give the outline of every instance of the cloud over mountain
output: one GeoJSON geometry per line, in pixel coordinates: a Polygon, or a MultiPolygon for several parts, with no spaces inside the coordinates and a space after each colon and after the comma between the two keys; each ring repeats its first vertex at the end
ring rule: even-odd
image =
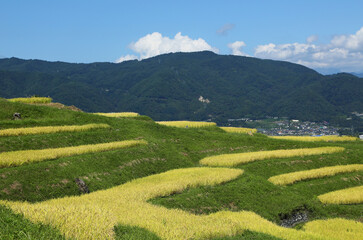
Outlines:
{"type": "Polygon", "coordinates": [[[340,71],[354,72],[355,71],[363,71],[363,27],[354,34],[348,35],[340,35],[334,36],[328,44],[313,44],[317,40],[317,36],[311,36],[307,39],[307,43],[299,43],[275,44],[271,43],[264,45],[256,46],[254,55],[255,57],[289,61],[304,65],[316,69],[336,69],[340,71]]]}
{"type": "Polygon", "coordinates": [[[192,39],[186,35],[184,36],[179,32],[172,38],[167,37],[158,32],[151,33],[153,34],[148,34],[137,41],[130,44],[129,48],[135,52],[139,56],[133,55],[128,55],[120,57],[116,62],[120,62],[128,60],[137,59],[143,59],[148,58],[162,54],[168,53],[179,52],[194,52],[207,50],[212,51],[218,53],[218,49],[211,46],[202,38],[192,39]]]}

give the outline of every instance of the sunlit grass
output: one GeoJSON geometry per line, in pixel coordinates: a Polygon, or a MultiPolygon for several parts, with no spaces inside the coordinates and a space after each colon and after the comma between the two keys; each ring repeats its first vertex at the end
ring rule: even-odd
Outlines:
{"type": "Polygon", "coordinates": [[[363,171],[363,164],[354,164],[350,165],[343,165],[326,167],[315,169],[303,171],[294,172],[275,176],[269,178],[268,181],[269,181],[276,185],[285,185],[292,184],[296,182],[305,180],[309,179],[320,178],[324,177],[331,176],[341,173],[345,173],[357,171],[363,171]]]}
{"type": "Polygon", "coordinates": [[[21,135],[40,134],[52,133],[61,132],[69,132],[84,131],[97,128],[109,128],[111,127],[107,124],[88,124],[84,125],[79,125],[57,126],[49,126],[39,127],[17,128],[13,128],[0,130],[0,136],[17,136],[21,135]]]}
{"type": "Polygon", "coordinates": [[[212,122],[207,122],[189,121],[158,121],[157,123],[162,125],[174,127],[185,128],[200,128],[207,127],[216,126],[216,123],[212,122]]]}
{"type": "Polygon", "coordinates": [[[321,147],[317,148],[304,148],[300,149],[278,150],[253,152],[251,152],[228,154],[217,155],[204,158],[200,161],[201,164],[211,166],[235,166],[241,164],[255,161],[268,159],[275,158],[284,158],[298,156],[306,156],[313,155],[328,154],[340,152],[344,151],[344,148],[340,147],[321,147]]]}
{"type": "Polygon", "coordinates": [[[359,187],[354,187],[335,191],[320,195],[318,197],[321,202],[327,204],[358,204],[363,203],[363,186],[357,186],[359,187]]]}
{"type": "Polygon", "coordinates": [[[147,142],[143,140],[128,140],[124,141],[121,141],[105,143],[84,145],[78,146],[59,148],[55,148],[36,150],[24,150],[18,151],[4,152],[0,153],[0,167],[4,167],[17,166],[27,163],[36,162],[63,157],[66,157],[74,155],[78,155],[88,153],[93,153],[103,151],[107,151],[138,145],[143,144],[147,144],[147,142]]]}

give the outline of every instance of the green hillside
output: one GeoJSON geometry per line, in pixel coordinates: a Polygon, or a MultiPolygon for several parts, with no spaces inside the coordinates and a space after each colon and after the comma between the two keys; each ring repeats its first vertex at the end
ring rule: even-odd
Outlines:
{"type": "Polygon", "coordinates": [[[194,53],[171,53],[139,61],[129,61],[118,64],[108,63],[75,64],[59,62],[49,62],[37,60],[0,59],[0,96],[6,98],[37,95],[50,96],[56,101],[69,105],[74,105],[88,112],[105,112],[135,111],[157,120],[202,120],[211,119],[219,123],[225,123],[227,119],[244,117],[261,118],[267,116],[273,116],[312,121],[339,121],[354,112],[363,113],[363,79],[349,74],[340,74],[325,76],[303,66],[286,62],[259,59],[249,57],[217,55],[211,52],[196,52],[194,53]],[[198,101],[201,96],[209,102],[198,101]]]}
{"type": "MultiPolygon", "coordinates": [[[[83,209],[81,202],[103,193],[99,190],[111,190],[132,180],[146,177],[145,182],[152,181],[154,175],[166,172],[165,179],[170,170],[191,168],[206,169],[199,161],[205,157],[223,154],[264,151],[271,150],[327,147],[344,147],[344,151],[331,154],[274,158],[251,162],[228,168],[211,167],[211,171],[238,171],[242,174],[212,186],[206,183],[194,185],[187,183],[185,190],[174,190],[149,200],[147,206],[159,206],[163,209],[181,209],[195,219],[219,216],[220,211],[230,211],[235,214],[241,214],[245,211],[252,212],[272,223],[279,225],[297,214],[307,214],[309,222],[319,219],[344,218],[362,222],[363,204],[324,204],[319,201],[318,196],[328,192],[362,185],[363,171],[348,172],[317,179],[306,180],[287,186],[277,186],[268,181],[270,177],[281,174],[330,166],[354,164],[362,164],[363,146],[361,141],[341,142],[303,142],[272,139],[257,133],[253,135],[232,133],[228,133],[215,126],[204,128],[177,128],[160,125],[147,116],[128,118],[112,118],[82,112],[10,102],[0,98],[0,129],[46,126],[81,125],[90,124],[107,124],[111,127],[81,131],[12,136],[0,136],[0,161],[6,152],[12,151],[50,149],[130,140],[145,141],[145,144],[101,152],[82,154],[23,164],[18,166],[0,168],[0,239],[65,239],[64,230],[53,224],[44,224],[41,217],[38,223],[20,214],[6,205],[7,201],[26,201],[23,210],[35,203],[41,204],[51,199],[62,199],[68,196],[80,197],[81,203],[78,207],[83,209]],[[92,194],[82,195],[75,182],[76,177],[84,180],[92,194]],[[12,120],[14,112],[21,113],[22,120],[12,120]]],[[[111,233],[114,239],[164,239],[158,234],[138,225],[129,226],[118,223],[111,233]]],[[[234,234],[210,235],[209,239],[284,239],[253,227],[240,231],[236,225],[234,234]]],[[[299,231],[293,232],[305,234],[303,222],[293,227],[299,231]]],[[[172,223],[166,218],[160,224],[167,226],[172,223]]],[[[180,182],[189,181],[189,177],[181,176],[180,182]]],[[[54,217],[50,211],[48,218],[63,219],[63,217],[54,217]]],[[[82,224],[73,224],[75,230],[82,224]]],[[[85,218],[73,220],[82,222],[85,218]]],[[[130,195],[118,196],[121,199],[130,195]]],[[[126,215],[120,219],[128,219],[126,215]]],[[[261,220],[262,227],[266,223],[261,220]]]]}

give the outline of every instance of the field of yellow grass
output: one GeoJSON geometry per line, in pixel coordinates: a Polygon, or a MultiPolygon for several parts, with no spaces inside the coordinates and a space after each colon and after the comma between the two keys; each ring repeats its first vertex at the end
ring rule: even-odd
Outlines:
{"type": "Polygon", "coordinates": [[[321,168],[303,171],[294,172],[275,176],[269,178],[268,181],[269,181],[276,185],[287,185],[292,184],[296,182],[305,180],[309,179],[320,178],[324,177],[331,176],[341,173],[345,173],[357,171],[363,171],[363,164],[353,164],[349,165],[345,165],[325,167],[321,168]]]}
{"type": "Polygon", "coordinates": [[[156,123],[167,126],[183,128],[198,128],[207,127],[216,126],[216,123],[212,122],[207,122],[189,121],[160,121],[156,123]]]}
{"type": "Polygon", "coordinates": [[[303,228],[306,232],[314,233],[322,235],[327,237],[331,239],[350,240],[363,240],[363,223],[351,220],[336,218],[335,219],[319,220],[312,221],[305,224],[303,228]]]}
{"type": "Polygon", "coordinates": [[[31,97],[27,98],[16,98],[8,99],[8,101],[12,102],[16,102],[32,104],[37,103],[48,103],[52,102],[52,98],[48,97],[31,97]]]}
{"type": "Polygon", "coordinates": [[[66,157],[74,155],[78,155],[88,153],[92,153],[104,151],[108,151],[143,144],[147,144],[147,142],[143,140],[127,140],[125,141],[121,141],[106,143],[94,144],[84,145],[69,147],[59,148],[55,148],[36,150],[24,150],[18,151],[4,152],[0,153],[0,168],[3,167],[17,166],[21,165],[25,163],[36,162],[63,157],[66,157]]]}
{"type": "Polygon", "coordinates": [[[206,239],[216,237],[230,236],[239,234],[246,230],[256,231],[287,240],[330,240],[343,238],[332,238],[319,234],[323,229],[313,230],[309,232],[279,226],[267,220],[252,212],[246,211],[234,212],[222,211],[208,215],[196,215],[177,209],[170,209],[150,204],[148,200],[156,197],[169,195],[187,188],[203,185],[216,185],[235,179],[243,173],[241,169],[218,168],[191,168],[187,169],[179,169],[134,180],[125,184],[105,190],[98,191],[87,195],[68,197],[35,203],[22,202],[0,201],[0,204],[7,206],[16,213],[21,214],[33,222],[49,224],[57,228],[68,238],[81,240],[104,239],[114,239],[114,226],[119,224],[144,228],[154,233],[161,238],[169,240],[196,239],[206,239]]]}
{"type": "Polygon", "coordinates": [[[320,195],[318,197],[321,202],[327,204],[358,204],[363,203],[363,186],[357,186],[359,187],[354,187],[341,190],[335,191],[320,195]]]}
{"type": "Polygon", "coordinates": [[[328,154],[340,152],[344,151],[344,148],[340,147],[320,147],[318,148],[305,148],[299,149],[279,150],[251,152],[228,154],[217,155],[204,158],[199,162],[203,165],[214,166],[235,166],[241,164],[259,160],[271,159],[272,158],[283,158],[299,156],[306,156],[313,155],[328,154]]]}
{"type": "Polygon", "coordinates": [[[257,132],[257,129],[251,128],[234,127],[219,127],[223,130],[227,132],[238,133],[244,133],[248,134],[248,133],[252,134],[257,132]]]}
{"type": "Polygon", "coordinates": [[[84,125],[79,125],[57,126],[49,126],[39,127],[17,128],[13,128],[0,130],[0,136],[17,136],[21,135],[40,134],[52,133],[61,132],[69,132],[84,131],[97,128],[109,128],[111,127],[107,124],[88,124],[84,125]]]}
{"type": "Polygon", "coordinates": [[[116,113],[112,112],[114,113],[95,113],[93,114],[109,117],[135,117],[139,116],[139,114],[135,112],[120,112],[116,113]]]}
{"type": "Polygon", "coordinates": [[[346,141],[355,141],[360,140],[356,137],[348,136],[343,136],[331,135],[329,136],[321,136],[317,137],[311,136],[270,136],[270,138],[288,140],[301,141],[314,142],[323,141],[327,142],[346,141]]]}

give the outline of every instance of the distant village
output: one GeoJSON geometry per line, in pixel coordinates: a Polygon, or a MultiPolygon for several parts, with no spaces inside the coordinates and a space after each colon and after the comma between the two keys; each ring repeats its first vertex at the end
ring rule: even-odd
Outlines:
{"type": "Polygon", "coordinates": [[[275,117],[268,117],[267,119],[261,120],[253,120],[248,118],[234,119],[229,119],[228,121],[230,126],[235,126],[243,124],[245,126],[258,128],[258,132],[268,135],[273,136],[285,135],[306,136],[306,135],[313,136],[335,135],[339,135],[337,127],[330,126],[328,122],[323,122],[319,123],[315,122],[295,120],[281,119],[275,117]]]}

